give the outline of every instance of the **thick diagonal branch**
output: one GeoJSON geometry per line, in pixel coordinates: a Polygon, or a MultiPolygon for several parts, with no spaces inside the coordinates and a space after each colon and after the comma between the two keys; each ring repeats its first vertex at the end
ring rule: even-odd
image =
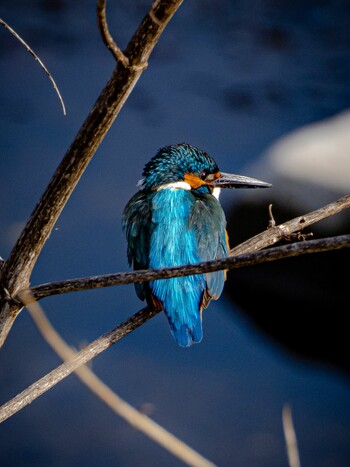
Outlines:
{"type": "MultiPolygon", "coordinates": [[[[94,106],[60,164],[22,232],[0,273],[0,285],[13,297],[19,289],[27,288],[29,284],[31,273],[42,249],[65,205],[79,180],[103,139],[135,85],[147,63],[149,57],[161,34],[174,13],[181,4],[183,0],[159,0],[151,8],[151,14],[147,14],[132,38],[125,52],[130,64],[127,68],[119,63],[111,78],[101,93],[94,106]],[[153,15],[157,17],[157,23],[152,19],[153,15]]],[[[3,294],[0,289],[0,346],[2,345],[21,307],[2,301],[3,294]]]]}

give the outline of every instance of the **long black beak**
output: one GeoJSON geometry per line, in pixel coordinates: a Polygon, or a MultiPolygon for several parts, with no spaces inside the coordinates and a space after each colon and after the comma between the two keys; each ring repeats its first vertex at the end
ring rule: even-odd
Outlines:
{"type": "Polygon", "coordinates": [[[226,188],[268,188],[272,186],[270,183],[263,182],[263,181],[245,176],[225,173],[221,172],[221,176],[210,184],[215,187],[226,188]]]}

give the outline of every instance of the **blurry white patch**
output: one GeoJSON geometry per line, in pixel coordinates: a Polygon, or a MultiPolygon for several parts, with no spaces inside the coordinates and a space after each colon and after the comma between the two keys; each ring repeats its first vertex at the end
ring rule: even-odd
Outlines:
{"type": "Polygon", "coordinates": [[[143,185],[144,179],[140,179],[137,184],[136,186],[139,187],[143,185]]]}
{"type": "Polygon", "coordinates": [[[165,184],[157,188],[157,192],[158,191],[165,189],[182,189],[190,191],[191,190],[191,186],[187,183],[183,181],[178,181],[180,182],[176,182],[165,184]]]}
{"type": "Polygon", "coordinates": [[[220,194],[221,190],[221,188],[219,187],[214,187],[212,194],[212,195],[218,199],[219,199],[220,194]]]}
{"type": "MultiPolygon", "coordinates": [[[[291,179],[296,179],[305,183],[311,183],[342,194],[348,193],[350,184],[350,111],[347,110],[326,120],[308,125],[288,135],[273,145],[269,152],[269,162],[280,178],[281,174],[291,179]]],[[[303,199],[306,192],[302,192],[303,199]]]]}

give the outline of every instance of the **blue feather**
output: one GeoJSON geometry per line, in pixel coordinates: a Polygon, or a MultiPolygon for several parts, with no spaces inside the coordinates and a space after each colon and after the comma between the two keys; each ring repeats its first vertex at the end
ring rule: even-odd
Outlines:
{"type": "MultiPolygon", "coordinates": [[[[126,234],[128,247],[127,250],[127,255],[129,263],[135,270],[144,269],[148,269],[149,265],[149,256],[150,240],[152,231],[151,210],[151,197],[148,197],[144,191],[139,191],[129,201],[125,208],[123,216],[123,228],[126,234]]],[[[146,300],[150,293],[148,283],[136,283],[135,286],[136,293],[141,300],[146,300]]]]}
{"type": "MultiPolygon", "coordinates": [[[[152,202],[152,222],[154,226],[152,232],[150,250],[150,260],[149,267],[154,268],[160,268],[200,262],[197,245],[195,231],[189,224],[191,209],[194,202],[194,197],[189,191],[174,189],[162,189],[154,196],[152,202]]],[[[171,330],[179,345],[188,346],[195,342],[199,342],[202,338],[202,329],[200,308],[203,293],[206,288],[206,283],[203,275],[197,275],[163,280],[157,280],[150,283],[152,292],[162,303],[170,325],[171,330]]]]}
{"type": "MultiPolygon", "coordinates": [[[[204,193],[195,193],[196,199],[196,203],[193,208],[190,222],[192,227],[196,233],[196,243],[198,247],[198,254],[201,261],[208,261],[223,258],[228,256],[228,242],[225,229],[226,225],[226,219],[222,208],[219,202],[214,196],[204,193]]],[[[218,271],[211,273],[205,273],[206,281],[207,291],[211,298],[216,299],[221,295],[226,277],[225,271],[218,271]]]]}

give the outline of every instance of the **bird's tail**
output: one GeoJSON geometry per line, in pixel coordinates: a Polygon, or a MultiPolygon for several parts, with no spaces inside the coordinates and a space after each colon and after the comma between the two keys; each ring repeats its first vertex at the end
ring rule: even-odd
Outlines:
{"type": "Polygon", "coordinates": [[[203,337],[202,322],[202,310],[197,311],[197,308],[195,311],[181,308],[182,311],[179,313],[171,307],[169,312],[169,307],[165,308],[162,302],[153,294],[149,294],[147,297],[147,303],[152,308],[164,310],[168,320],[171,332],[177,343],[182,347],[188,347],[195,343],[200,343],[203,337]]]}
{"type": "Polygon", "coordinates": [[[172,321],[172,317],[171,319],[168,315],[168,319],[171,331],[177,343],[182,347],[188,347],[195,343],[201,342],[203,335],[201,317],[199,313],[197,319],[192,318],[190,323],[186,323],[179,324],[172,321]]]}
{"type": "Polygon", "coordinates": [[[173,278],[166,280],[157,280],[150,283],[151,291],[154,300],[158,301],[167,316],[171,331],[178,344],[183,347],[188,347],[195,343],[199,343],[203,337],[201,312],[203,292],[205,288],[205,280],[202,275],[173,278]]]}

